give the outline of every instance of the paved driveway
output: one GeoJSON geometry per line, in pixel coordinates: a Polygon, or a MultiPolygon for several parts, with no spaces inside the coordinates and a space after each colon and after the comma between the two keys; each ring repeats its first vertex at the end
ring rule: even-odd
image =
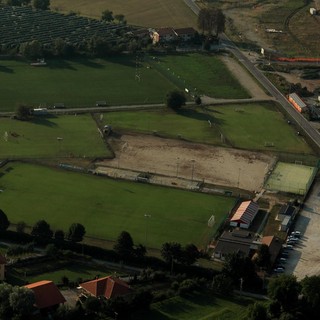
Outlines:
{"type": "Polygon", "coordinates": [[[302,234],[300,242],[294,248],[294,250],[290,251],[289,257],[286,264],[286,273],[293,273],[300,280],[307,276],[316,275],[320,275],[320,180],[316,180],[312,189],[305,203],[304,207],[301,211],[296,223],[295,230],[299,230],[302,234]]]}

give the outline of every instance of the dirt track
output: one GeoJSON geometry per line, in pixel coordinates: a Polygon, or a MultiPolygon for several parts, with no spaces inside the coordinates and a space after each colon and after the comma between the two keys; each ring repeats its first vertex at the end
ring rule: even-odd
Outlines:
{"type": "Polygon", "coordinates": [[[124,135],[119,139],[111,138],[110,141],[116,153],[116,158],[112,160],[106,160],[96,165],[110,166],[116,168],[124,168],[137,171],[154,173],[193,180],[202,181],[218,185],[237,187],[251,191],[257,191],[261,189],[263,184],[265,175],[276,159],[261,153],[238,150],[191,143],[185,141],[165,139],[157,137],[144,135],[124,135]]]}

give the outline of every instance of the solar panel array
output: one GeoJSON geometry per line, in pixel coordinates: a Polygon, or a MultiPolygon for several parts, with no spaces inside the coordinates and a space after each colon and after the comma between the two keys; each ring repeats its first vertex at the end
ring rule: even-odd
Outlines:
{"type": "Polygon", "coordinates": [[[29,42],[33,40],[38,40],[44,45],[50,45],[55,39],[60,38],[76,46],[83,44],[89,39],[96,35],[104,37],[111,42],[119,38],[119,33],[128,29],[128,26],[121,24],[109,23],[99,20],[72,15],[66,15],[50,11],[36,10],[29,7],[20,7],[2,6],[0,9],[0,42],[2,46],[16,47],[25,42],[29,42]]]}

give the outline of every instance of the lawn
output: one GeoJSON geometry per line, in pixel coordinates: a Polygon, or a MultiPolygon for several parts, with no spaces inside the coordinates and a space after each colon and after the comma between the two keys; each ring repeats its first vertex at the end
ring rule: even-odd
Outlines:
{"type": "Polygon", "coordinates": [[[85,226],[87,235],[97,238],[115,240],[122,230],[130,232],[135,242],[145,244],[151,247],[160,248],[163,243],[169,241],[176,241],[183,244],[192,243],[202,247],[206,245],[209,240],[235,203],[235,198],[216,196],[193,192],[125,181],[119,181],[102,177],[81,174],[27,164],[15,163],[10,163],[0,169],[1,205],[1,209],[5,212],[11,222],[16,223],[22,220],[31,226],[40,219],[46,219],[53,229],[67,229],[72,223],[77,222],[85,226]],[[214,211],[216,223],[213,228],[208,228],[207,223],[214,211]],[[146,219],[145,214],[150,214],[150,218],[146,219]]]}
{"type": "Polygon", "coordinates": [[[178,55],[169,55],[150,60],[151,65],[168,78],[173,80],[181,87],[186,88],[195,94],[204,94],[215,98],[228,99],[239,99],[250,98],[249,94],[241,85],[217,55],[205,54],[182,54],[178,55]]]}
{"type": "Polygon", "coordinates": [[[67,13],[71,11],[79,13],[82,15],[88,16],[99,19],[103,10],[111,10],[115,15],[120,14],[124,14],[127,21],[130,24],[147,27],[183,27],[196,26],[197,17],[188,7],[183,0],[132,0],[128,1],[124,0],[119,0],[115,1],[111,0],[85,0],[81,1],[75,0],[51,0],[51,10],[58,10],[67,13]]]}
{"type": "Polygon", "coordinates": [[[110,152],[101,138],[96,125],[90,114],[73,116],[59,116],[37,117],[30,121],[21,121],[8,118],[0,118],[1,133],[0,146],[0,158],[31,158],[74,157],[112,157],[110,152]],[[7,131],[7,142],[4,136],[7,131]]]}
{"type": "Polygon", "coordinates": [[[68,107],[88,107],[95,106],[96,101],[106,101],[111,105],[118,105],[152,103],[163,103],[167,92],[176,86],[152,68],[147,68],[142,64],[139,72],[141,81],[136,81],[136,58],[129,56],[111,57],[107,60],[100,59],[52,60],[47,61],[48,67],[32,67],[28,63],[11,60],[2,60],[0,69],[1,93],[0,111],[13,111],[20,103],[36,107],[40,105],[49,106],[55,103],[63,103],[68,107]]]}
{"type": "Polygon", "coordinates": [[[104,120],[111,124],[114,130],[126,130],[147,133],[151,133],[156,130],[159,135],[176,138],[179,133],[184,139],[192,141],[213,144],[221,144],[221,138],[220,133],[221,131],[228,142],[233,146],[240,148],[252,150],[282,151],[303,154],[311,154],[312,150],[301,137],[297,135],[293,127],[287,124],[282,113],[278,111],[274,105],[253,103],[251,104],[231,105],[223,105],[206,108],[196,108],[198,109],[185,108],[176,113],[169,110],[161,111],[150,111],[107,113],[104,120]],[[208,119],[212,122],[212,127],[209,126],[208,119]]]}
{"type": "Polygon", "coordinates": [[[212,295],[212,293],[204,294],[197,293],[192,295],[188,298],[176,297],[157,303],[152,304],[150,313],[143,319],[164,320],[201,320],[240,320],[244,319],[247,312],[247,307],[253,300],[241,299],[227,300],[212,295]]]}

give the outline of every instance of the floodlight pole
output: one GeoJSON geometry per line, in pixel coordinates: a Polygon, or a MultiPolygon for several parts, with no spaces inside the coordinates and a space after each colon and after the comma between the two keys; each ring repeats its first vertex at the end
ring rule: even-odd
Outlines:
{"type": "Polygon", "coordinates": [[[194,174],[195,160],[193,159],[191,160],[192,164],[192,174],[191,179],[193,183],[194,174]]]}

